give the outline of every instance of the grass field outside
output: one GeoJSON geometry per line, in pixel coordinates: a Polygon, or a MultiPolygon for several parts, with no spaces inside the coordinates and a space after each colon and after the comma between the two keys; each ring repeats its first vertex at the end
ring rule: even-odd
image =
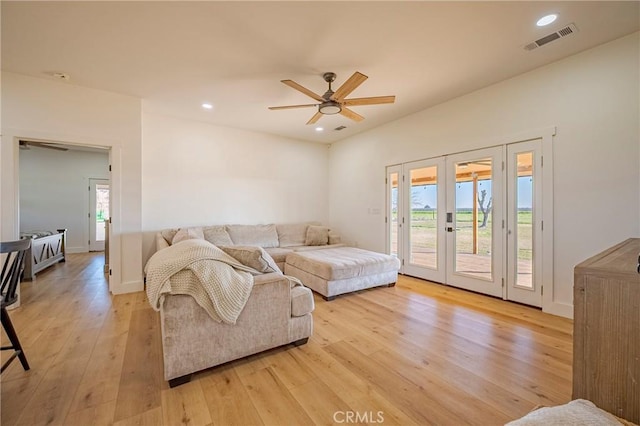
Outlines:
{"type": "MultiPolygon", "coordinates": [[[[435,210],[413,209],[410,217],[411,231],[411,240],[412,252],[417,253],[435,252],[436,248],[436,238],[437,214],[435,210]]],[[[517,233],[518,237],[518,260],[532,260],[532,213],[530,209],[523,209],[518,212],[517,233]]],[[[472,253],[473,235],[472,211],[468,210],[459,210],[456,214],[456,244],[458,253],[472,253]]],[[[489,215],[486,227],[478,229],[478,255],[491,255],[491,237],[492,215],[489,215]]],[[[392,241],[397,241],[397,228],[393,227],[392,241]]],[[[482,214],[478,214],[478,227],[482,222],[482,214]]],[[[392,214],[392,220],[397,220],[395,210],[392,214]]]]}

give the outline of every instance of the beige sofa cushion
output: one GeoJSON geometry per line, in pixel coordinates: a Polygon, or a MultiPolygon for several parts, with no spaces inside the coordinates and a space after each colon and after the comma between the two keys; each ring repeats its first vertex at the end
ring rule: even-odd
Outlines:
{"type": "Polygon", "coordinates": [[[315,309],[313,296],[311,291],[309,288],[301,286],[296,286],[291,289],[291,315],[294,317],[300,317],[312,312],[315,309]]]}
{"type": "Polygon", "coordinates": [[[329,245],[317,246],[304,246],[306,245],[300,246],[291,247],[288,249],[297,252],[309,251],[318,250],[329,249],[341,247],[345,247],[345,244],[327,244],[329,245]]]}
{"type": "Polygon", "coordinates": [[[264,248],[273,247],[279,247],[278,236],[275,224],[270,224],[266,225],[227,225],[226,229],[229,234],[234,245],[255,246],[259,246],[264,248]]]}
{"type": "Polygon", "coordinates": [[[204,239],[213,244],[217,246],[228,246],[233,245],[233,242],[225,226],[209,226],[203,228],[204,239]]]}
{"type": "Polygon", "coordinates": [[[329,228],[321,226],[310,225],[307,229],[307,231],[304,245],[311,246],[318,246],[327,245],[329,242],[329,228]]]}
{"type": "Polygon", "coordinates": [[[276,263],[280,263],[283,264],[286,260],[286,256],[291,253],[293,252],[293,250],[289,248],[266,248],[265,250],[273,259],[276,263]]]}
{"type": "Polygon", "coordinates": [[[204,239],[203,229],[200,227],[192,227],[190,228],[182,228],[178,230],[172,240],[171,245],[175,244],[179,242],[191,239],[204,239]]]}
{"type": "Polygon", "coordinates": [[[279,247],[285,248],[287,247],[304,245],[306,237],[309,224],[305,223],[298,224],[290,224],[276,225],[279,242],[279,247]]]}
{"type": "Polygon", "coordinates": [[[385,254],[349,247],[339,247],[341,248],[295,252],[287,256],[286,263],[328,281],[360,277],[392,271],[398,271],[400,264],[396,257],[385,254]]]}
{"type": "Polygon", "coordinates": [[[248,266],[262,273],[276,272],[282,274],[282,272],[273,259],[262,247],[252,246],[222,246],[219,248],[234,258],[244,265],[248,266]]]}

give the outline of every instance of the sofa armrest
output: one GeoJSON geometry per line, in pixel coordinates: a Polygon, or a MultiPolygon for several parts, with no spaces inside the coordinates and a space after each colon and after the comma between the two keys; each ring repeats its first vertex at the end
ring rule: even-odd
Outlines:
{"type": "MultiPolygon", "coordinates": [[[[254,276],[254,284],[251,297],[254,297],[259,294],[263,304],[271,309],[277,306],[280,312],[285,305],[284,302],[285,298],[289,302],[291,295],[291,286],[289,281],[282,273],[273,272],[254,276]]],[[[286,303],[286,318],[291,317],[291,312],[290,303],[286,303]]]]}
{"type": "Polygon", "coordinates": [[[291,306],[292,316],[296,317],[300,317],[311,313],[315,309],[314,300],[311,290],[309,288],[302,286],[296,286],[291,289],[291,306]]]}
{"type": "Polygon", "coordinates": [[[315,308],[314,300],[311,290],[306,287],[297,285],[293,286],[290,280],[282,274],[276,272],[254,276],[254,289],[269,287],[273,287],[273,290],[270,289],[266,292],[280,293],[284,287],[289,296],[290,302],[288,305],[288,317],[299,317],[311,313],[315,308]]]}

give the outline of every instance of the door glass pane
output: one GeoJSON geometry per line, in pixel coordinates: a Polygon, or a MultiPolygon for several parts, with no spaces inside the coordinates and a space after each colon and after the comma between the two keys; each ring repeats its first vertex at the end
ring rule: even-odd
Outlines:
{"type": "Polygon", "coordinates": [[[411,188],[410,233],[410,263],[420,266],[437,269],[437,166],[420,168],[410,170],[411,188]]]}
{"type": "Polygon", "coordinates": [[[490,158],[456,163],[455,171],[456,175],[455,210],[456,217],[455,242],[455,272],[492,281],[492,162],[490,158]]]}
{"type": "Polygon", "coordinates": [[[517,174],[516,209],[517,223],[515,239],[517,250],[516,277],[516,285],[527,288],[533,289],[532,271],[533,259],[533,166],[533,152],[518,153],[516,157],[517,163],[517,174]]]}
{"type": "Polygon", "coordinates": [[[399,178],[398,180],[399,173],[395,172],[390,174],[390,200],[391,204],[390,209],[391,210],[390,215],[389,228],[390,242],[390,254],[397,257],[398,255],[398,188],[399,178]]]}
{"type": "Polygon", "coordinates": [[[96,184],[96,205],[95,207],[96,211],[95,216],[96,220],[96,224],[95,231],[96,229],[95,241],[105,241],[105,220],[108,219],[109,213],[109,185],[103,184],[96,184]]]}

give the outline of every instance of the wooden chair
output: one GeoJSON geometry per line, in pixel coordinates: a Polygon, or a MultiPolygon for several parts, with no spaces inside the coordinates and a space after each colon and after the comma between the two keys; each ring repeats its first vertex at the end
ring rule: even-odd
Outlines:
{"type": "Polygon", "coordinates": [[[30,369],[29,365],[18,338],[12,323],[7,312],[6,307],[14,303],[17,299],[17,288],[21,278],[24,267],[26,254],[30,246],[31,242],[30,238],[22,240],[0,243],[0,255],[6,255],[1,272],[0,289],[1,323],[11,343],[11,346],[1,347],[0,350],[13,350],[14,352],[8,360],[4,363],[0,369],[0,373],[4,371],[13,360],[18,357],[25,371],[30,369]]]}

